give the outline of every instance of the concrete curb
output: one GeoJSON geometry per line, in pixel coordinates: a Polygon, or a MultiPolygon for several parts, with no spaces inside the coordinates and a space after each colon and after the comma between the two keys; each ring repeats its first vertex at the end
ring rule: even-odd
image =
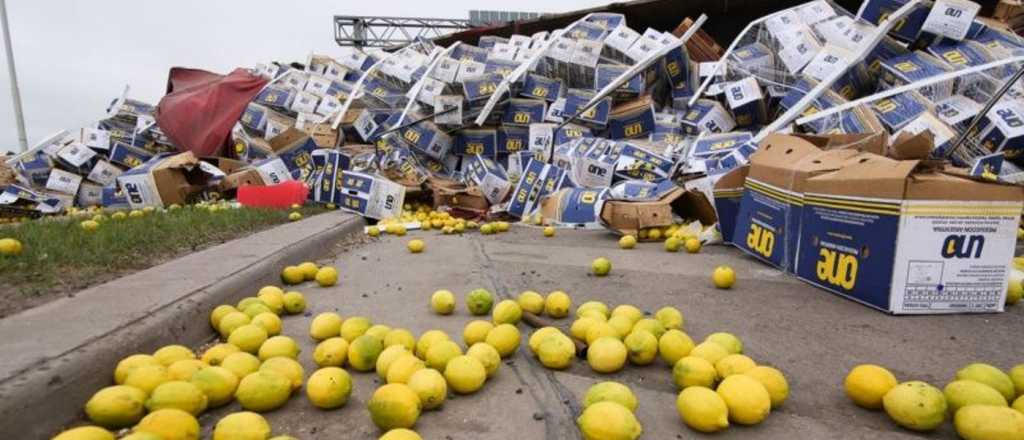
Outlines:
{"type": "Polygon", "coordinates": [[[133,353],[147,353],[170,343],[197,346],[211,339],[212,332],[206,320],[210,309],[218,304],[235,302],[243,297],[253,295],[260,285],[280,284],[278,276],[281,266],[325,256],[340,239],[361,229],[365,222],[359,217],[334,212],[287,224],[180,258],[0,320],[0,351],[6,354],[0,358],[0,438],[49,438],[81,414],[83,405],[95,391],[112,383],[111,374],[118,360],[133,353]]]}

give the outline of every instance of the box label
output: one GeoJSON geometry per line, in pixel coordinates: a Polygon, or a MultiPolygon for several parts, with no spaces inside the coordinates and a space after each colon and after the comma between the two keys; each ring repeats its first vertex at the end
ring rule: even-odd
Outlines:
{"type": "Polygon", "coordinates": [[[922,27],[922,30],[961,41],[966,35],[975,17],[980,9],[980,5],[969,0],[936,0],[922,27]]]}

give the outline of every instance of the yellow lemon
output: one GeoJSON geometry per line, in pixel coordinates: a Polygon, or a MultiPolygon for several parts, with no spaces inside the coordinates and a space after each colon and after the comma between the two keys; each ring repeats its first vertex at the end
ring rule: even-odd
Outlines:
{"type": "Polygon", "coordinates": [[[451,291],[445,290],[436,290],[431,297],[431,306],[434,312],[441,315],[449,315],[454,311],[455,305],[455,296],[451,291]]]}
{"type": "Polygon", "coordinates": [[[467,295],[466,304],[468,311],[475,316],[481,316],[489,313],[493,304],[493,299],[491,293],[485,289],[479,288],[473,290],[467,295]]]}
{"type": "Polygon", "coordinates": [[[587,349],[587,357],[588,363],[593,371],[601,373],[613,373],[621,370],[625,363],[627,356],[627,349],[623,342],[618,339],[610,337],[601,337],[594,341],[587,349]]]}
{"type": "Polygon", "coordinates": [[[1024,294],[1024,285],[1021,280],[1016,280],[1012,278],[1009,281],[1007,290],[1006,299],[1006,305],[1014,305],[1018,303],[1021,299],[1024,294]]]}
{"type": "Polygon", "coordinates": [[[608,275],[612,269],[612,265],[610,260],[604,257],[600,257],[592,261],[591,267],[593,274],[600,277],[608,275]]]}
{"type": "Polygon", "coordinates": [[[228,355],[223,361],[220,366],[231,372],[238,378],[243,378],[259,369],[261,362],[257,357],[249,353],[243,352],[238,352],[228,355]]]}
{"type": "Polygon", "coordinates": [[[426,368],[425,363],[417,357],[411,354],[400,356],[396,359],[388,366],[387,377],[387,383],[406,383],[416,371],[426,368]]]}
{"type": "Polygon", "coordinates": [[[682,241],[675,237],[669,236],[664,242],[664,250],[667,252],[678,252],[682,245],[682,241]]]}
{"type": "Polygon", "coordinates": [[[489,332],[485,340],[486,343],[493,346],[503,358],[509,357],[518,350],[521,340],[520,332],[516,327],[510,324],[502,324],[497,326],[489,332]]]}
{"type": "Polygon", "coordinates": [[[288,357],[294,359],[298,359],[299,352],[301,351],[296,341],[289,337],[285,336],[275,336],[266,340],[260,347],[258,351],[258,358],[262,361],[275,357],[288,357]]]}
{"type": "Polygon", "coordinates": [[[268,422],[260,415],[252,412],[243,411],[229,414],[218,421],[213,430],[213,440],[248,440],[252,439],[263,440],[269,438],[271,434],[271,428],[268,422]]]}
{"type": "Polygon", "coordinates": [[[122,359],[115,368],[114,377],[115,384],[123,384],[129,373],[136,368],[145,365],[161,365],[159,361],[151,355],[145,354],[135,354],[122,359]]]}
{"type": "Polygon", "coordinates": [[[672,372],[674,382],[680,390],[693,386],[713,387],[717,379],[717,373],[714,367],[710,362],[703,358],[687,356],[680,359],[674,364],[672,372]]]}
{"type": "Polygon", "coordinates": [[[756,362],[747,356],[740,354],[731,354],[724,357],[714,364],[719,378],[725,378],[735,374],[741,374],[757,366],[756,362]]]}
{"type": "Polygon", "coordinates": [[[260,300],[258,303],[254,303],[249,305],[241,311],[251,318],[250,319],[260,314],[266,313],[271,314],[275,314],[271,308],[260,300]]]}
{"type": "Polygon", "coordinates": [[[281,314],[284,309],[284,291],[275,286],[266,286],[261,288],[257,294],[257,298],[263,301],[263,303],[270,307],[275,314],[281,314]]]}
{"type": "Polygon", "coordinates": [[[180,381],[168,381],[155,388],[146,402],[146,408],[151,412],[162,409],[175,408],[185,411],[193,415],[197,415],[207,408],[208,402],[206,395],[196,386],[190,382],[180,381]]]}
{"type": "Polygon", "coordinates": [[[145,408],[146,392],[130,386],[117,385],[104,388],[93,395],[85,405],[85,412],[92,422],[106,428],[117,429],[134,425],[145,415],[145,408]]]}
{"type": "Polygon", "coordinates": [[[666,330],[682,330],[685,322],[682,313],[677,309],[670,306],[660,308],[655,314],[655,317],[662,325],[666,330]]]}
{"type": "Polygon", "coordinates": [[[445,340],[450,340],[449,336],[444,332],[440,330],[429,330],[422,334],[416,344],[414,351],[416,356],[422,359],[426,358],[426,354],[430,347],[432,345],[437,342],[445,340]]]}
{"type": "Polygon", "coordinates": [[[735,272],[731,267],[725,266],[717,266],[712,273],[712,281],[715,287],[719,289],[730,289],[734,284],[736,280],[735,272]]]}
{"type": "Polygon", "coordinates": [[[666,331],[661,322],[655,319],[645,318],[646,319],[641,319],[634,324],[630,331],[631,332],[639,330],[645,330],[651,333],[656,338],[660,338],[666,331]]]}
{"type": "Polygon", "coordinates": [[[685,333],[676,329],[667,330],[659,339],[658,350],[661,357],[667,364],[674,366],[678,360],[690,354],[695,345],[692,339],[685,333]]]}
{"type": "Polygon", "coordinates": [[[288,217],[289,221],[297,221],[302,219],[303,217],[301,213],[297,212],[291,212],[288,217]]]}
{"type": "Polygon", "coordinates": [[[510,324],[515,325],[521,320],[522,314],[522,309],[516,301],[512,300],[503,300],[494,306],[492,313],[492,319],[496,325],[505,324],[510,324]]]}
{"type": "Polygon", "coordinates": [[[224,405],[231,401],[237,388],[239,380],[231,371],[221,367],[206,367],[196,372],[190,379],[190,382],[206,395],[209,407],[216,407],[224,405]]]}
{"type": "Polygon", "coordinates": [[[234,345],[243,351],[254,354],[257,353],[261,345],[267,340],[268,336],[266,330],[259,326],[251,324],[247,324],[238,328],[231,333],[228,338],[228,343],[234,345]]]}
{"type": "Polygon", "coordinates": [[[623,338],[633,331],[634,322],[630,317],[623,315],[613,315],[606,323],[615,330],[615,337],[623,338]]]}
{"type": "Polygon", "coordinates": [[[486,370],[480,361],[474,357],[465,355],[461,355],[451,359],[447,364],[444,372],[444,376],[450,388],[455,392],[461,394],[468,394],[473,393],[480,389],[484,383],[487,377],[486,370]]]}
{"type": "Polygon", "coordinates": [[[304,297],[300,292],[294,291],[284,293],[283,300],[284,311],[289,314],[298,314],[303,312],[306,307],[306,301],[304,297]]]}
{"type": "Polygon", "coordinates": [[[425,241],[418,239],[408,241],[407,246],[408,250],[412,253],[422,253],[425,249],[425,241]]]}
{"type": "Polygon", "coordinates": [[[886,393],[883,399],[883,406],[886,412],[896,423],[905,428],[916,431],[930,431],[935,429],[945,421],[947,410],[947,404],[942,391],[926,383],[918,381],[910,381],[899,384],[886,393]]]}
{"type": "Polygon", "coordinates": [[[188,348],[180,345],[171,345],[160,348],[153,353],[153,357],[164,366],[169,366],[178,360],[191,359],[195,359],[196,357],[194,353],[188,348]]]}
{"type": "Polygon", "coordinates": [[[1001,370],[991,365],[980,363],[973,363],[957,371],[955,378],[961,380],[973,380],[987,385],[1000,392],[1007,401],[1011,401],[1016,395],[1014,383],[1010,377],[1001,370]]]}
{"type": "Polygon", "coordinates": [[[317,315],[312,321],[310,325],[309,335],[313,340],[322,341],[332,337],[339,336],[343,320],[341,316],[336,313],[330,312],[326,312],[317,315]]]}
{"type": "Polygon", "coordinates": [[[681,418],[688,427],[701,432],[710,433],[722,430],[728,427],[729,410],[725,402],[719,394],[709,388],[701,386],[692,386],[682,390],[677,398],[676,405],[681,418]]]}
{"type": "Polygon", "coordinates": [[[1015,388],[1015,394],[1018,396],[1024,395],[1024,364],[1019,364],[1010,369],[1008,375],[1013,383],[1015,388]]]}
{"type": "Polygon", "coordinates": [[[844,386],[848,397],[857,405],[869,409],[881,409],[883,405],[883,398],[890,390],[898,384],[896,377],[885,368],[870,364],[863,364],[857,366],[850,371],[844,381],[844,386]]]}
{"type": "Polygon", "coordinates": [[[494,347],[484,342],[480,342],[473,345],[467,350],[466,355],[476,358],[485,367],[487,378],[493,377],[497,372],[501,363],[501,359],[500,355],[494,347]]]}
{"type": "Polygon", "coordinates": [[[238,348],[233,345],[225,343],[219,343],[212,346],[205,351],[201,357],[202,362],[208,365],[215,366],[219,366],[227,356],[240,351],[238,348]]]}
{"type": "Polygon", "coordinates": [[[126,377],[123,384],[137,388],[143,391],[148,395],[158,386],[163,383],[170,381],[170,378],[166,368],[161,365],[142,365],[132,370],[126,377]]]}
{"type": "Polygon", "coordinates": [[[306,394],[311,404],[322,409],[334,409],[344,406],[349,399],[352,389],[351,376],[344,370],[337,367],[327,367],[316,371],[310,375],[306,385],[306,394]]]}
{"type": "Polygon", "coordinates": [[[235,398],[242,408],[252,411],[261,412],[271,411],[284,405],[292,393],[292,384],[289,378],[277,372],[268,369],[255,372],[248,375],[241,379],[235,393],[235,398]]]}
{"type": "Polygon", "coordinates": [[[368,318],[357,316],[345,320],[340,327],[340,336],[351,343],[357,338],[363,335],[372,325],[371,321],[368,318]]]}
{"type": "Polygon", "coordinates": [[[684,243],[684,245],[688,253],[698,253],[701,249],[701,243],[698,239],[694,238],[687,238],[684,243]]]}
{"type": "Polygon", "coordinates": [[[705,342],[713,342],[718,344],[727,350],[731,354],[743,354],[743,343],[739,338],[732,334],[724,332],[717,332],[708,336],[705,340],[705,342]]]}
{"type": "Polygon", "coordinates": [[[661,230],[657,228],[649,228],[647,231],[647,238],[651,240],[659,240],[662,236],[663,234],[661,230]]]}
{"type": "Polygon", "coordinates": [[[643,312],[636,307],[631,305],[626,304],[617,306],[611,311],[610,317],[613,318],[617,316],[623,316],[629,319],[631,325],[634,324],[644,317],[643,312]]]}
{"type": "Polygon", "coordinates": [[[390,430],[378,439],[380,440],[424,440],[417,433],[411,430],[407,429],[403,429],[394,429],[390,430]]]}
{"type": "Polygon", "coordinates": [[[542,341],[539,346],[537,351],[537,355],[542,365],[548,368],[555,369],[563,369],[567,368],[571,365],[576,353],[575,346],[569,338],[560,333],[551,336],[542,341]]]}
{"type": "Polygon", "coordinates": [[[607,305],[602,302],[598,301],[588,301],[578,306],[575,313],[577,317],[583,317],[585,313],[589,311],[593,311],[597,312],[604,317],[600,320],[606,321],[609,315],[609,309],[607,305]]]}
{"type": "Polygon", "coordinates": [[[628,351],[628,358],[630,362],[636,365],[648,365],[656,359],[658,352],[658,340],[651,332],[642,329],[635,330],[628,335],[623,341],[628,351]]]}
{"type": "Polygon", "coordinates": [[[407,384],[418,396],[422,405],[423,409],[428,410],[439,408],[445,401],[447,394],[447,384],[445,379],[440,372],[434,369],[423,369],[415,372],[409,379],[407,384]]]}
{"type": "Polygon", "coordinates": [[[311,262],[304,262],[296,266],[303,272],[303,277],[305,281],[311,281],[315,280],[316,274],[319,268],[315,263],[311,262]]]}
{"type": "Polygon", "coordinates": [[[417,394],[408,385],[397,383],[391,383],[379,387],[373,394],[368,403],[368,407],[373,423],[381,429],[385,431],[398,428],[410,428],[414,426],[420,414],[422,405],[417,394]]]}
{"type": "Polygon", "coordinates": [[[186,381],[190,379],[193,374],[206,366],[204,362],[194,359],[186,359],[177,361],[167,368],[169,378],[172,380],[182,380],[186,381]]]}
{"type": "Polygon", "coordinates": [[[334,267],[324,266],[318,270],[316,275],[315,280],[320,287],[330,287],[336,285],[338,281],[338,272],[334,267]]]}
{"type": "Polygon", "coordinates": [[[729,351],[722,347],[721,345],[714,342],[704,342],[697,345],[689,352],[689,356],[698,357],[705,359],[713,365],[723,358],[729,355],[729,351]]]}
{"type": "Polygon", "coordinates": [[[270,371],[275,372],[289,379],[293,390],[297,390],[301,387],[304,380],[304,369],[296,360],[284,357],[276,357],[268,359],[261,364],[258,371],[270,371]]]}
{"type": "Polygon", "coordinates": [[[625,407],[631,411],[635,411],[638,406],[638,401],[636,397],[629,387],[617,382],[608,381],[598,383],[590,387],[584,396],[583,407],[585,409],[598,402],[609,401],[617,403],[625,407]]]}
{"type": "Polygon", "coordinates": [[[289,285],[296,285],[302,283],[305,279],[305,275],[301,268],[297,266],[286,266],[282,271],[281,275],[281,279],[284,284],[289,285]]]}
{"type": "Polygon", "coordinates": [[[763,385],[768,392],[771,400],[771,408],[774,409],[780,407],[788,397],[789,393],[789,386],[787,381],[782,372],[774,368],[766,366],[757,366],[743,373],[743,374],[752,377],[763,385]]]}
{"type": "Polygon", "coordinates": [[[550,317],[557,319],[567,317],[571,306],[571,299],[568,294],[562,291],[554,291],[548,294],[545,300],[544,309],[544,313],[550,317]]]}
{"type": "Polygon", "coordinates": [[[374,370],[376,366],[377,358],[384,349],[383,340],[379,338],[367,335],[363,335],[354,339],[350,344],[348,348],[347,360],[350,366],[355,370],[364,372],[374,370]]]}
{"type": "Polygon", "coordinates": [[[604,337],[619,338],[621,337],[618,330],[609,323],[603,322],[594,322],[587,328],[586,335],[586,341],[588,345],[593,344],[596,340],[604,337]]]}
{"type": "Polygon", "coordinates": [[[538,315],[543,312],[545,301],[544,297],[534,291],[524,291],[518,296],[517,300],[519,305],[522,310],[533,314],[538,315]]]}
{"type": "Polygon", "coordinates": [[[106,430],[95,426],[86,426],[70,429],[62,432],[50,440],[116,440],[113,434],[106,430]]]}
{"type": "Polygon", "coordinates": [[[733,375],[723,379],[716,390],[727,406],[729,419],[734,422],[745,425],[757,424],[764,420],[770,412],[771,404],[770,396],[764,386],[758,381],[749,376],[741,375],[733,375]]]}
{"type": "Polygon", "coordinates": [[[210,317],[210,321],[211,325],[215,330],[219,328],[219,324],[222,318],[228,314],[232,312],[236,312],[240,311],[233,306],[224,304],[218,306],[211,312],[210,317]]]}
{"type": "Polygon", "coordinates": [[[637,238],[632,235],[624,235],[619,239],[618,243],[620,248],[626,250],[635,248],[637,242],[637,238]]]}
{"type": "Polygon", "coordinates": [[[23,246],[21,242],[15,239],[11,238],[4,238],[0,240],[0,256],[11,257],[17,256],[21,254],[23,250],[23,246]]]}
{"type": "Polygon", "coordinates": [[[594,404],[585,409],[577,421],[584,440],[634,440],[640,437],[642,431],[642,427],[632,412],[627,408],[615,402],[603,401],[594,404]]]}
{"type": "Polygon", "coordinates": [[[134,428],[135,432],[143,432],[155,434],[159,436],[164,440],[199,440],[200,427],[198,422],[193,415],[178,409],[162,409],[150,413],[141,420],[134,428]]]}
{"type": "Polygon", "coordinates": [[[587,331],[591,325],[602,321],[589,317],[582,317],[575,320],[570,328],[570,334],[578,340],[585,341],[587,331]]]}
{"type": "Polygon", "coordinates": [[[410,354],[411,353],[404,345],[393,345],[385,347],[378,357],[375,366],[376,372],[380,378],[385,379],[387,378],[387,371],[391,364],[402,355],[410,354]]]}
{"type": "Polygon", "coordinates": [[[987,385],[971,380],[956,380],[944,386],[943,393],[951,414],[955,414],[960,408],[970,405],[979,405],[1008,406],[1008,402],[999,392],[987,385]]]}
{"type": "Polygon", "coordinates": [[[426,361],[428,367],[440,371],[444,371],[448,362],[452,359],[463,354],[461,348],[455,343],[449,340],[434,343],[427,352],[426,361]]]}
{"type": "Polygon", "coordinates": [[[468,323],[463,330],[463,338],[465,345],[470,347],[476,343],[485,341],[487,334],[495,327],[491,322],[480,320],[476,320],[468,323]]]}
{"type": "Polygon", "coordinates": [[[379,338],[383,342],[388,333],[391,331],[391,328],[385,325],[380,324],[376,324],[367,329],[363,334],[379,338]]]}
{"type": "Polygon", "coordinates": [[[1003,407],[983,405],[970,405],[956,412],[954,418],[954,424],[960,437],[966,440],[1015,440],[1024,439],[1024,414],[1009,408],[1003,407]]]}
{"type": "Polygon", "coordinates": [[[404,346],[407,350],[412,351],[415,349],[416,341],[415,337],[409,330],[400,328],[390,330],[385,336],[384,341],[385,346],[399,345],[404,346]]]}
{"type": "Polygon", "coordinates": [[[555,327],[552,327],[543,327],[534,331],[530,336],[528,340],[528,346],[533,353],[535,353],[539,350],[539,346],[542,341],[553,334],[561,334],[561,330],[555,327]]]}
{"type": "Polygon", "coordinates": [[[247,325],[251,322],[251,318],[247,315],[241,312],[230,312],[221,319],[218,326],[219,333],[223,338],[227,339],[231,333],[238,328],[247,325]]]}
{"type": "Polygon", "coordinates": [[[282,322],[279,316],[273,313],[260,313],[252,318],[251,324],[256,325],[264,329],[269,336],[275,336],[281,334],[282,322]]]}

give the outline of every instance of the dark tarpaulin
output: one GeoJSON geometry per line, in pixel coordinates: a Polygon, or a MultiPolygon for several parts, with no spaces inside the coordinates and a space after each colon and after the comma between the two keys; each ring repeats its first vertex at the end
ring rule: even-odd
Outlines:
{"type": "Polygon", "coordinates": [[[249,73],[244,69],[237,69],[226,76],[202,70],[176,67],[170,70],[166,94],[159,102],[156,113],[156,122],[169,139],[182,151],[192,151],[197,157],[220,156],[225,146],[229,143],[231,130],[249,103],[267,83],[266,79],[249,73]]]}

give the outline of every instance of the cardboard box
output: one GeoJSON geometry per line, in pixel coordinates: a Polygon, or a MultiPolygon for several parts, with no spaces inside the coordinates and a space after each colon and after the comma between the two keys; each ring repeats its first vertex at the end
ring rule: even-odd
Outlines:
{"type": "Polygon", "coordinates": [[[454,153],[460,155],[469,156],[480,155],[492,158],[496,156],[498,145],[498,137],[497,130],[484,128],[482,129],[469,129],[461,130],[457,136],[454,153]]]}
{"type": "Polygon", "coordinates": [[[674,223],[676,218],[695,218],[705,225],[715,224],[714,210],[706,203],[706,199],[698,192],[687,191],[667,179],[657,182],[624,182],[623,185],[635,187],[636,191],[628,189],[617,192],[613,187],[608,199],[601,206],[599,218],[603,226],[621,235],[633,235],[639,237],[639,231],[650,228],[668,226],[674,223]]]}
{"type": "Polygon", "coordinates": [[[514,99],[510,100],[502,118],[503,125],[527,127],[532,123],[543,121],[547,110],[546,102],[544,100],[528,99],[514,99]]]}
{"type": "Polygon", "coordinates": [[[725,244],[732,244],[734,240],[734,234],[739,213],[745,180],[749,171],[749,166],[740,166],[722,175],[713,186],[713,198],[720,231],[725,244]]]}
{"type": "Polygon", "coordinates": [[[995,312],[1003,310],[1007,280],[1007,262],[1014,256],[1015,236],[1024,197],[1021,187],[971,180],[952,170],[933,168],[918,160],[898,161],[874,155],[863,155],[839,169],[807,180],[797,275],[803,280],[837,294],[889,313],[912,314],[995,312]]]}
{"type": "Polygon", "coordinates": [[[768,136],[750,158],[750,169],[744,184],[744,189],[732,241],[739,249],[784,271],[795,272],[805,182],[808,178],[838,169],[857,152],[852,150],[840,150],[824,151],[806,140],[793,136],[774,134],[768,136]]]}
{"type": "Polygon", "coordinates": [[[116,178],[124,172],[121,169],[107,161],[99,160],[95,164],[86,178],[103,186],[111,185],[116,183],[116,178]]]}
{"type": "Polygon", "coordinates": [[[339,207],[343,210],[374,219],[381,219],[401,216],[406,189],[401,185],[380,177],[368,174],[351,171],[344,171],[342,175],[341,195],[339,207]]]}
{"type": "Polygon", "coordinates": [[[269,146],[274,155],[281,160],[291,175],[291,179],[298,180],[307,180],[313,171],[313,166],[311,154],[317,147],[315,141],[306,133],[295,128],[290,128],[270,141],[269,146]]]}
{"type": "Polygon", "coordinates": [[[565,188],[545,197],[541,203],[540,213],[544,219],[557,225],[578,228],[592,229],[601,227],[598,217],[602,203],[608,196],[609,192],[607,188],[594,189],[582,188],[565,188]]]}
{"type": "Polygon", "coordinates": [[[655,128],[653,100],[648,95],[634,100],[617,105],[611,111],[608,122],[608,139],[628,139],[648,137],[653,133],[655,128]]]}
{"type": "Polygon", "coordinates": [[[502,126],[497,131],[497,153],[500,155],[516,153],[520,151],[524,151],[529,143],[529,129],[521,127],[508,127],[502,126]]]}
{"type": "Polygon", "coordinates": [[[549,102],[553,102],[560,97],[564,86],[563,80],[550,78],[536,74],[530,73],[526,76],[525,84],[519,95],[524,97],[545,100],[549,102]]]}
{"type": "Polygon", "coordinates": [[[76,206],[102,206],[102,197],[103,187],[99,185],[87,182],[83,182],[79,187],[75,200],[76,206]]]}
{"type": "Polygon", "coordinates": [[[547,195],[565,187],[571,186],[571,182],[566,171],[561,168],[532,159],[531,158],[524,168],[513,192],[507,210],[510,215],[521,218],[531,216],[540,206],[540,201],[547,195]]]}
{"type": "Polygon", "coordinates": [[[190,152],[173,155],[160,155],[143,164],[124,173],[117,178],[118,183],[125,193],[132,208],[151,206],[160,207],[172,204],[185,204],[188,200],[189,196],[202,190],[210,180],[211,175],[201,167],[198,159],[190,152]]]}
{"type": "Polygon", "coordinates": [[[482,192],[491,204],[498,204],[505,200],[511,188],[510,182],[503,168],[492,160],[480,155],[465,158],[463,163],[464,173],[469,181],[472,181],[482,192]]]}
{"type": "Polygon", "coordinates": [[[445,206],[455,210],[467,211],[479,215],[485,214],[491,205],[478,187],[471,187],[457,181],[437,176],[432,176],[426,182],[427,188],[431,190],[434,208],[445,206]]]}
{"type": "Polygon", "coordinates": [[[341,202],[342,173],[351,166],[351,160],[349,156],[336,151],[318,150],[312,155],[315,166],[315,177],[312,186],[311,197],[313,201],[320,203],[334,203],[338,206],[341,202]]]}
{"type": "Polygon", "coordinates": [[[45,186],[46,189],[60,193],[72,196],[76,195],[83,179],[79,175],[58,169],[53,169],[50,173],[49,177],[45,186]]]}

